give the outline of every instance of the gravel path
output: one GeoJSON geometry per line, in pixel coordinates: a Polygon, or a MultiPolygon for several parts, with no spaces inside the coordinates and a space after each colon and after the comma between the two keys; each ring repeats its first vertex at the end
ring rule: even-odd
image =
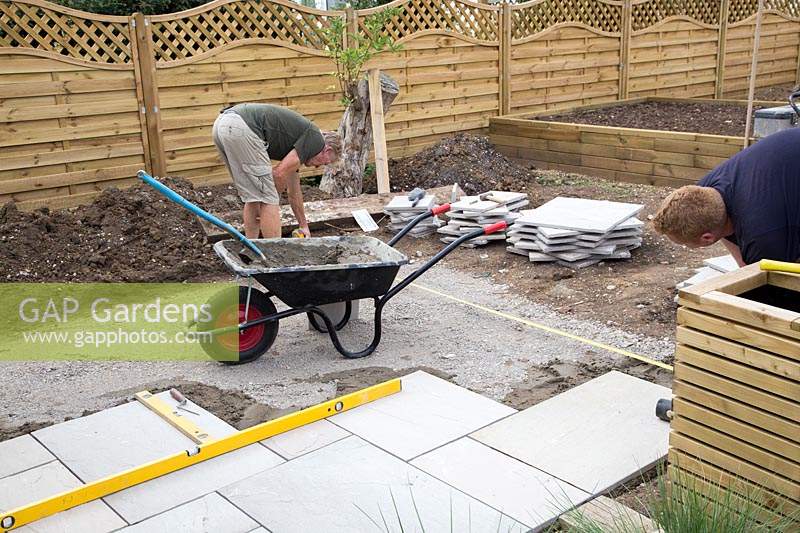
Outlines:
{"type": "MultiPolygon", "coordinates": [[[[579,361],[597,356],[601,351],[588,345],[522,325],[412,286],[399,294],[384,310],[382,343],[372,356],[358,360],[343,359],[333,348],[327,335],[308,331],[304,316],[282,321],[278,338],[270,352],[254,363],[229,368],[212,362],[81,362],[3,363],[0,375],[0,427],[11,428],[27,422],[55,422],[120,403],[139,390],[166,386],[185,381],[195,381],[229,390],[239,390],[276,409],[309,406],[334,396],[337,383],[324,375],[372,367],[398,369],[427,367],[452,375],[455,382],[499,401],[526,377],[529,367],[556,359],[563,361],[579,361]]],[[[671,355],[673,347],[669,339],[656,339],[628,333],[597,322],[588,322],[566,317],[511,293],[507,286],[495,283],[490,277],[477,278],[439,264],[419,279],[420,284],[454,296],[657,359],[671,355]]],[[[366,344],[372,332],[372,304],[362,305],[361,320],[352,323],[341,333],[346,346],[354,347],[366,344]]]]}

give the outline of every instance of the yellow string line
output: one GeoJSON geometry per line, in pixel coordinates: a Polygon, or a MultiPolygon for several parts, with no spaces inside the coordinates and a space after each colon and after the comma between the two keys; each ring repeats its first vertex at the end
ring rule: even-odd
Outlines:
{"type": "Polygon", "coordinates": [[[625,350],[554,328],[513,315],[462,299],[416,283],[410,284],[417,288],[448,299],[486,312],[509,320],[515,321],[546,332],[557,335],[601,349],[615,353],[650,364],[667,370],[673,372],[673,367],[665,363],[625,350]]]}

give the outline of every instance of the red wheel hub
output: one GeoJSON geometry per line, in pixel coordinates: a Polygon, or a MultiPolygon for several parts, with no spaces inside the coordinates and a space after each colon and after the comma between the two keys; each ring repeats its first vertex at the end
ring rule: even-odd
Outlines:
{"type": "MultiPolygon", "coordinates": [[[[239,331],[238,336],[236,333],[232,333],[220,336],[218,340],[225,348],[234,351],[243,352],[251,349],[258,345],[265,333],[266,328],[266,324],[260,324],[239,331]]],[[[248,310],[247,316],[247,320],[253,320],[264,316],[259,309],[251,304],[248,310]]],[[[238,312],[237,323],[241,324],[245,322],[245,315],[246,305],[242,303],[238,305],[238,312]]],[[[233,307],[220,316],[221,323],[231,324],[233,321],[231,315],[234,311],[233,307]]]]}

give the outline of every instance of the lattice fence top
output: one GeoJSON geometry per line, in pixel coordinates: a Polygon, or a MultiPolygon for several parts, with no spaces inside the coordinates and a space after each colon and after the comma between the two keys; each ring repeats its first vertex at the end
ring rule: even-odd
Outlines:
{"type": "Polygon", "coordinates": [[[130,40],[130,30],[127,19],[122,17],[104,17],[76,11],[46,3],[0,0],[0,47],[26,48],[50,52],[82,60],[110,64],[123,64],[131,61],[130,40]]]}
{"type": "Polygon", "coordinates": [[[568,22],[580,23],[602,31],[614,33],[620,31],[622,8],[618,3],[611,4],[595,0],[546,0],[533,4],[525,4],[512,8],[512,39],[522,39],[540,32],[556,24],[568,22]]]}
{"type": "MultiPolygon", "coordinates": [[[[457,0],[409,0],[402,2],[394,2],[384,7],[393,7],[398,10],[398,15],[386,24],[384,31],[396,40],[427,30],[436,30],[452,32],[481,41],[497,41],[499,34],[499,17],[497,9],[457,0]]],[[[365,16],[383,7],[365,10],[359,12],[359,31],[366,32],[363,21],[365,16]]]]}
{"type": "Polygon", "coordinates": [[[323,28],[329,27],[331,18],[342,16],[342,12],[335,11],[323,12],[287,2],[279,3],[272,1],[248,0],[232,2],[228,1],[211,4],[181,14],[151,17],[154,48],[158,61],[170,61],[186,59],[229,43],[245,39],[256,38],[273,39],[312,49],[323,50],[328,44],[323,34],[323,28]]]}
{"type": "Polygon", "coordinates": [[[649,0],[644,2],[633,4],[631,8],[631,21],[633,30],[639,30],[647,28],[669,17],[681,15],[689,17],[702,23],[714,25],[719,24],[720,0],[649,0]]]}
{"type": "MultiPolygon", "coordinates": [[[[739,22],[757,13],[758,0],[730,0],[728,21],[731,23],[739,22]]],[[[800,0],[764,0],[764,10],[774,10],[794,18],[800,18],[800,0]]]]}

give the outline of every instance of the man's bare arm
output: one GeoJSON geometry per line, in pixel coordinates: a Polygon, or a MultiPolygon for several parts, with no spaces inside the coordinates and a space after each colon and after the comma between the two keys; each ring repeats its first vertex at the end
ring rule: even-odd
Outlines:
{"type": "Polygon", "coordinates": [[[746,266],[741,254],[740,248],[735,244],[723,238],[720,242],[724,245],[729,252],[734,258],[740,267],[746,266]]]}
{"type": "Polygon", "coordinates": [[[301,164],[297,152],[293,149],[282,161],[273,167],[273,175],[279,192],[286,188],[289,201],[291,207],[299,226],[304,232],[306,236],[310,236],[307,219],[304,210],[304,201],[298,171],[301,164]]]}

